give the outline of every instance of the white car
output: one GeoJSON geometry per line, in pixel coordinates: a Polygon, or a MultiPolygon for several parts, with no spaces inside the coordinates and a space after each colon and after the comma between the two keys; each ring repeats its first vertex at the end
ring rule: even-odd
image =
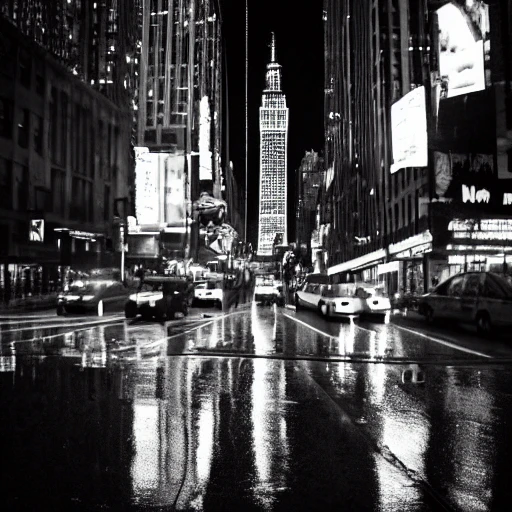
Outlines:
{"type": "Polygon", "coordinates": [[[306,308],[317,310],[323,316],[327,318],[336,317],[348,317],[360,315],[364,311],[365,303],[365,299],[361,297],[356,296],[356,285],[353,283],[332,285],[309,282],[307,281],[297,290],[295,299],[296,305],[296,310],[300,310],[306,308]]]}
{"type": "Polygon", "coordinates": [[[221,308],[223,299],[223,290],[219,282],[213,281],[197,281],[194,286],[194,303],[207,302],[214,302],[217,308],[221,308]]]}
{"type": "Polygon", "coordinates": [[[391,303],[389,297],[387,297],[382,287],[361,283],[357,283],[356,296],[364,298],[363,307],[363,313],[366,315],[375,315],[382,316],[386,318],[389,318],[391,311],[391,303]]]}
{"type": "Polygon", "coordinates": [[[274,280],[273,276],[257,276],[255,283],[254,299],[256,302],[271,301],[276,301],[280,298],[280,294],[279,287],[281,284],[280,282],[274,280]]]}

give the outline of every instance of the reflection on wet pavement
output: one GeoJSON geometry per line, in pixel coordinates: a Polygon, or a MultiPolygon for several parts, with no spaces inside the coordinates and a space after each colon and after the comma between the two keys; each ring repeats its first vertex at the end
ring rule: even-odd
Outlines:
{"type": "Polygon", "coordinates": [[[96,324],[76,324],[74,329],[26,325],[2,325],[0,365],[0,449],[4,466],[11,468],[3,480],[4,509],[72,509],[165,507],[180,510],[217,510],[220,503],[226,510],[438,510],[437,498],[446,506],[461,510],[502,510],[502,503],[510,503],[512,489],[508,482],[512,469],[512,403],[510,367],[504,365],[484,366],[482,358],[401,330],[392,324],[340,322],[306,324],[306,317],[275,307],[260,307],[254,304],[249,309],[227,311],[208,318],[191,318],[165,323],[135,323],[115,318],[96,324]]]}

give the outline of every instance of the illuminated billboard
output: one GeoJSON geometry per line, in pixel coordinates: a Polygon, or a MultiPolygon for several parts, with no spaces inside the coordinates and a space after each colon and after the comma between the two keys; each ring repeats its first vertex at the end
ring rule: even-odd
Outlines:
{"type": "Polygon", "coordinates": [[[35,242],[44,242],[44,219],[34,219],[30,221],[29,240],[35,242]]]}
{"type": "Polygon", "coordinates": [[[425,99],[425,88],[422,86],[411,91],[391,106],[392,144],[393,162],[391,166],[391,174],[405,167],[423,167],[428,165],[427,136],[426,110],[425,99]]]}
{"type": "Polygon", "coordinates": [[[180,154],[156,153],[150,153],[148,148],[135,148],[136,156],[135,182],[136,186],[135,208],[137,225],[151,225],[184,226],[186,217],[184,155],[180,154]]]}
{"type": "Polygon", "coordinates": [[[135,185],[136,189],[135,204],[136,216],[138,224],[158,224],[160,221],[159,208],[159,186],[158,165],[155,165],[154,154],[150,153],[148,148],[142,147],[135,147],[135,154],[136,159],[135,166],[135,185]]]}
{"type": "Polygon", "coordinates": [[[439,29],[439,43],[438,47],[439,61],[439,69],[441,81],[441,98],[448,98],[485,89],[486,85],[486,70],[489,66],[490,53],[489,30],[489,9],[487,4],[480,0],[469,1],[465,0],[454,0],[437,10],[439,29]]]}

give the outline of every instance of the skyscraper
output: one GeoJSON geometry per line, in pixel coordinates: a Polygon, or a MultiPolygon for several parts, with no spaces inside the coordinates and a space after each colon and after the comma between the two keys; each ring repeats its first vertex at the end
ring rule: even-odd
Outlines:
{"type": "Polygon", "coordinates": [[[276,62],[275,41],[275,36],[272,32],[271,45],[271,57],[270,62],[267,66],[266,79],[266,87],[263,92],[260,110],[260,189],[259,212],[258,255],[265,256],[272,256],[272,248],[275,235],[280,232],[283,236],[283,244],[287,244],[287,179],[286,175],[287,165],[288,119],[288,109],[286,105],[286,99],[281,88],[281,66],[276,62]]]}

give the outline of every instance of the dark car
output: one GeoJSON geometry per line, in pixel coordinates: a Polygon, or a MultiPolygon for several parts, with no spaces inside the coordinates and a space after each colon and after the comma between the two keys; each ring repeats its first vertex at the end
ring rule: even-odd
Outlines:
{"type": "Polygon", "coordinates": [[[475,324],[479,333],[483,335],[489,335],[494,328],[512,328],[512,287],[503,276],[490,272],[468,272],[454,275],[439,285],[431,292],[422,296],[419,303],[419,312],[425,316],[430,323],[436,319],[450,320],[460,323],[471,323],[475,324]]]}
{"type": "Polygon", "coordinates": [[[121,310],[130,292],[128,288],[124,286],[122,282],[117,281],[99,280],[93,280],[87,281],[77,280],[68,286],[67,290],[58,296],[57,311],[57,315],[62,315],[66,313],[91,312],[95,313],[99,316],[103,316],[106,311],[121,310]]]}
{"type": "Polygon", "coordinates": [[[145,278],[138,291],[130,295],[129,299],[125,305],[125,314],[126,318],[135,318],[139,313],[145,321],[155,318],[159,320],[174,319],[177,312],[181,312],[185,316],[187,316],[194,297],[194,288],[191,280],[183,277],[159,276],[151,276],[145,278]]]}

